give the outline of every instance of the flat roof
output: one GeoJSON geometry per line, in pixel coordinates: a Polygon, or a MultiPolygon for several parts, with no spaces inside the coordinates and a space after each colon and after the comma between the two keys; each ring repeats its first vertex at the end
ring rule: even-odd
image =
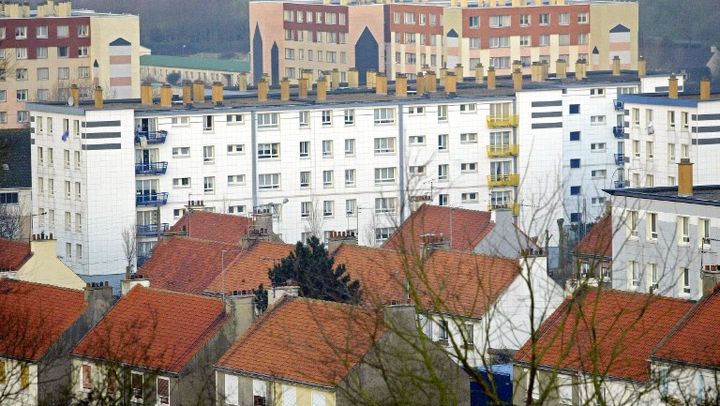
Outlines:
{"type": "Polygon", "coordinates": [[[689,196],[678,195],[678,187],[662,187],[640,188],[610,189],[604,189],[604,191],[614,196],[618,196],[631,197],[641,199],[665,201],[683,203],[712,206],[720,206],[720,185],[700,185],[693,187],[693,194],[689,196]]]}
{"type": "Polygon", "coordinates": [[[229,72],[249,72],[249,62],[238,59],[222,59],[195,57],[191,57],[164,55],[141,55],[140,62],[141,66],[157,66],[182,69],[207,70],[229,72]]]}
{"type": "Polygon", "coordinates": [[[681,107],[697,107],[698,103],[706,102],[719,101],[720,99],[720,93],[711,95],[710,99],[703,101],[699,100],[699,94],[695,93],[686,93],[684,92],[679,94],[677,99],[672,99],[668,97],[667,93],[651,93],[639,95],[636,94],[624,95],[619,96],[619,100],[625,103],[629,103],[653,105],[657,105],[681,107]]]}
{"type": "MultiPolygon", "coordinates": [[[[150,106],[142,105],[139,99],[105,100],[103,110],[133,109],[140,115],[152,115],[158,112],[165,112],[172,115],[182,115],[203,110],[236,109],[244,110],[259,109],[270,111],[274,109],[311,108],[320,106],[343,105],[394,105],[400,103],[406,104],[457,103],[466,100],[470,102],[481,100],[501,99],[506,100],[511,99],[517,93],[513,88],[511,76],[497,76],[496,89],[488,89],[486,80],[481,84],[474,83],[474,77],[465,77],[464,82],[457,84],[457,92],[452,95],[445,95],[441,80],[438,84],[438,92],[419,96],[414,93],[414,81],[409,81],[409,91],[406,97],[394,95],[394,81],[388,85],[389,94],[385,95],[376,94],[374,90],[363,87],[353,88],[341,87],[335,90],[328,89],[326,101],[316,101],[316,91],[308,91],[308,98],[297,98],[297,86],[291,86],[291,98],[287,101],[281,101],[279,89],[275,86],[269,91],[268,102],[258,102],[256,89],[231,94],[225,93],[222,106],[215,106],[207,96],[204,103],[193,103],[192,107],[183,105],[180,100],[174,100],[172,107],[163,107],[158,104],[150,106]]],[[[574,74],[569,74],[568,79],[557,79],[552,76],[544,82],[531,82],[529,74],[523,77],[523,91],[552,91],[578,87],[583,88],[595,86],[616,86],[626,84],[638,84],[640,80],[635,71],[623,71],[619,76],[614,76],[608,71],[589,72],[583,81],[574,80],[574,74]]],[[[86,111],[95,110],[92,99],[81,102],[79,107],[70,107],[61,102],[27,103],[30,110],[81,115],[86,111]]]]}

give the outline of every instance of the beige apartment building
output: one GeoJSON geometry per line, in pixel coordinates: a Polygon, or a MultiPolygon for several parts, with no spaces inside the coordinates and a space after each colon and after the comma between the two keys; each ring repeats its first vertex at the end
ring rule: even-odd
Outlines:
{"type": "Polygon", "coordinates": [[[474,76],[476,67],[494,67],[498,75],[508,75],[517,67],[528,75],[534,62],[546,62],[550,73],[555,73],[556,61],[564,60],[569,72],[573,72],[576,60],[587,60],[587,70],[610,70],[615,57],[620,57],[622,69],[637,69],[638,51],[638,4],[634,2],[619,2],[547,0],[477,1],[379,2],[281,1],[254,1],[250,3],[251,61],[252,79],[256,81],[265,74],[275,86],[283,76],[292,80],[304,76],[328,76],[340,82],[347,81],[347,72],[353,68],[358,70],[360,82],[364,84],[366,71],[385,72],[390,78],[401,72],[413,81],[419,73],[431,70],[442,76],[443,69],[454,70],[457,66],[465,67],[456,72],[466,76],[474,76]]]}
{"type": "Polygon", "coordinates": [[[50,0],[34,8],[17,2],[0,3],[0,107],[0,128],[13,128],[25,126],[29,123],[29,116],[25,108],[25,101],[66,101],[70,95],[70,84],[78,84],[80,99],[91,99],[94,86],[101,86],[107,98],[126,98],[139,97],[139,53],[140,45],[138,16],[100,13],[86,10],[73,10],[70,1],[54,2],[50,0]]]}

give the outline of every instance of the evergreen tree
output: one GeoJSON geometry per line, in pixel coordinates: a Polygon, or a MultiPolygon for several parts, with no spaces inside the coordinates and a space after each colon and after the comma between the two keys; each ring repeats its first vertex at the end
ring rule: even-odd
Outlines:
{"type": "Polygon", "coordinates": [[[360,286],[358,280],[352,280],[346,273],[345,265],[341,264],[334,267],[334,259],[317,237],[312,236],[305,245],[300,241],[295,245],[295,250],[269,270],[268,274],[273,286],[299,285],[300,296],[324,300],[347,303],[358,303],[360,299],[360,286]]]}

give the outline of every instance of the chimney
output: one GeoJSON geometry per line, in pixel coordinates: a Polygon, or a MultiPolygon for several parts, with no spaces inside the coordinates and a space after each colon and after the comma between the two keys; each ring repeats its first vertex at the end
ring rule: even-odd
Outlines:
{"type": "Polygon", "coordinates": [[[710,100],[711,96],[711,81],[709,77],[703,77],[700,82],[700,99],[701,101],[705,101],[710,100]]]}
{"type": "Polygon", "coordinates": [[[359,73],[356,68],[350,68],[348,71],[347,75],[348,81],[348,87],[351,88],[358,88],[359,86],[359,73]]]}
{"type": "Polygon", "coordinates": [[[123,279],[121,282],[121,291],[122,297],[129,293],[132,288],[138,285],[145,287],[150,287],[150,283],[149,279],[140,274],[131,274],[129,279],[123,279]]]}
{"type": "Polygon", "coordinates": [[[513,69],[510,69],[514,72],[517,69],[522,69],[522,62],[519,60],[513,60],[511,68],[513,69]]]}
{"type": "Polygon", "coordinates": [[[543,81],[547,80],[549,75],[549,62],[547,61],[541,61],[540,76],[540,80],[543,81]]]}
{"type": "Polygon", "coordinates": [[[678,164],[678,196],[693,196],[693,165],[688,158],[682,158],[678,164]]]}
{"type": "Polygon", "coordinates": [[[257,86],[257,93],[258,101],[261,102],[266,102],[268,99],[268,83],[266,79],[265,78],[261,78],[257,86]]]}
{"type": "Polygon", "coordinates": [[[86,315],[89,312],[90,319],[95,322],[99,320],[111,306],[113,302],[113,292],[107,281],[103,282],[87,282],[84,291],[84,299],[87,306],[86,315]]]}
{"type": "Polygon", "coordinates": [[[307,78],[303,77],[303,78],[298,79],[298,97],[301,98],[307,98],[308,90],[308,82],[309,82],[307,78]]]}
{"type": "Polygon", "coordinates": [[[383,73],[378,73],[375,78],[376,84],[375,91],[376,89],[376,94],[381,95],[387,95],[387,78],[385,74],[383,73]]]}
{"type": "Polygon", "coordinates": [[[264,210],[259,210],[254,213],[253,218],[254,226],[256,231],[261,234],[265,235],[269,235],[273,234],[273,215],[271,211],[264,210]]]}
{"type": "Polygon", "coordinates": [[[95,108],[98,109],[102,109],[104,105],[103,92],[103,90],[101,86],[97,86],[95,87],[94,96],[95,108]]]}
{"type": "Polygon", "coordinates": [[[227,323],[225,328],[232,328],[231,334],[228,334],[231,342],[240,337],[250,326],[254,320],[256,315],[255,302],[255,296],[252,290],[242,291],[234,291],[225,296],[225,312],[230,315],[231,323],[227,323]]]}
{"type": "Polygon", "coordinates": [[[441,81],[447,76],[448,70],[447,68],[443,66],[443,67],[440,68],[439,73],[439,78],[441,81]]]}
{"type": "Polygon", "coordinates": [[[370,89],[374,89],[376,85],[376,76],[377,74],[375,70],[370,69],[366,71],[366,87],[370,89]]]}
{"type": "Polygon", "coordinates": [[[620,57],[616,55],[616,56],[613,57],[612,64],[612,75],[615,76],[620,76],[621,72],[621,62],[620,57]]]}
{"type": "Polygon", "coordinates": [[[447,72],[445,77],[444,78],[444,88],[446,95],[456,94],[457,90],[457,78],[453,72],[447,72]]]}
{"type": "Polygon", "coordinates": [[[163,84],[160,90],[160,106],[165,107],[171,107],[172,105],[172,88],[168,83],[164,83],[166,84],[163,84]]]}
{"type": "Polygon", "coordinates": [[[212,102],[217,105],[222,104],[224,97],[223,90],[223,86],[222,82],[216,81],[212,83],[212,102]]]}
{"type": "Polygon", "coordinates": [[[308,85],[310,87],[313,82],[313,70],[311,69],[303,69],[302,72],[302,77],[306,79],[307,79],[308,85]]]}
{"type": "Polygon", "coordinates": [[[299,286],[291,285],[293,286],[280,286],[272,287],[268,292],[268,309],[269,309],[279,302],[284,296],[291,297],[299,297],[299,286]]]}
{"type": "Polygon", "coordinates": [[[585,77],[583,75],[584,61],[580,59],[579,58],[576,62],[575,67],[575,79],[577,80],[581,80],[585,77]]]}
{"type": "Polygon", "coordinates": [[[354,245],[358,245],[358,240],[357,235],[353,232],[338,232],[334,231],[330,233],[327,248],[329,252],[332,256],[338,248],[343,244],[354,245]]]}
{"type": "Polygon", "coordinates": [[[141,104],[147,106],[149,106],[153,104],[152,86],[149,82],[143,82],[141,85],[141,104]]]}
{"type": "Polygon", "coordinates": [[[483,63],[478,63],[475,68],[475,82],[479,84],[482,84],[484,79],[484,68],[482,64],[483,63]]]}
{"type": "Polygon", "coordinates": [[[566,79],[567,75],[567,62],[563,59],[558,59],[556,62],[556,78],[559,79],[566,79]]]}
{"type": "Polygon", "coordinates": [[[522,80],[523,82],[522,71],[519,69],[515,69],[512,74],[513,86],[514,91],[518,91],[522,90],[523,85],[522,80]]]}
{"type": "Polygon", "coordinates": [[[428,71],[425,75],[425,91],[428,93],[433,93],[437,91],[437,80],[436,73],[433,71],[428,71]]]}
{"type": "Polygon", "coordinates": [[[426,92],[426,79],[425,75],[421,72],[418,72],[416,78],[415,86],[416,90],[416,95],[421,96],[425,94],[426,92]]]}
{"type": "Polygon", "coordinates": [[[247,74],[246,72],[243,72],[239,74],[238,81],[238,87],[239,91],[243,92],[247,91],[247,87],[248,83],[247,74]]]}
{"type": "Polygon", "coordinates": [[[287,77],[283,77],[280,83],[280,99],[283,101],[288,101],[290,98],[290,83],[288,78],[287,77]]]}
{"type": "Polygon", "coordinates": [[[531,81],[534,82],[540,82],[541,80],[540,75],[541,77],[541,67],[539,62],[532,62],[531,67],[531,81]]]}
{"type": "Polygon", "coordinates": [[[340,77],[340,73],[337,67],[332,69],[331,76],[332,81],[331,85],[331,89],[335,90],[339,87],[340,77]]]}
{"type": "Polygon", "coordinates": [[[671,75],[668,81],[668,97],[671,99],[678,99],[679,94],[678,87],[678,79],[675,74],[671,74],[671,75]]]}
{"type": "Polygon", "coordinates": [[[188,105],[192,103],[192,82],[188,80],[184,80],[182,83],[182,93],[183,103],[184,105],[188,105]]]}
{"type": "Polygon", "coordinates": [[[640,56],[638,60],[638,77],[642,78],[646,76],[647,72],[647,63],[644,57],[640,56]]]}
{"type": "Polygon", "coordinates": [[[407,95],[407,76],[403,74],[398,73],[397,75],[396,73],[395,88],[395,95],[399,97],[406,97],[407,95]]]}
{"type": "Polygon", "coordinates": [[[324,76],[319,79],[318,79],[316,87],[316,100],[319,101],[325,101],[327,98],[327,80],[324,76]]]}
{"type": "Polygon", "coordinates": [[[436,249],[450,249],[450,241],[441,234],[437,234],[429,233],[421,235],[421,251],[426,254],[436,249]]]}
{"type": "Polygon", "coordinates": [[[202,103],[205,101],[204,88],[204,83],[203,81],[198,79],[194,81],[193,86],[193,102],[196,103],[202,103]]]}
{"type": "Polygon", "coordinates": [[[455,67],[455,73],[456,79],[458,83],[462,83],[464,79],[464,70],[463,65],[458,63],[455,67]]]}
{"type": "Polygon", "coordinates": [[[488,68],[487,81],[487,88],[490,90],[495,90],[496,88],[496,74],[495,69],[492,65],[488,68]]]}

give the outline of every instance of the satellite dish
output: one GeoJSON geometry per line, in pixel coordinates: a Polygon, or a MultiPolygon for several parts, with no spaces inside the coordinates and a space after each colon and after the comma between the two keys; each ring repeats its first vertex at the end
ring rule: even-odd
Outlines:
{"type": "Polygon", "coordinates": [[[68,107],[69,106],[73,106],[75,101],[73,97],[71,96],[69,96],[67,100],[68,107]]]}

